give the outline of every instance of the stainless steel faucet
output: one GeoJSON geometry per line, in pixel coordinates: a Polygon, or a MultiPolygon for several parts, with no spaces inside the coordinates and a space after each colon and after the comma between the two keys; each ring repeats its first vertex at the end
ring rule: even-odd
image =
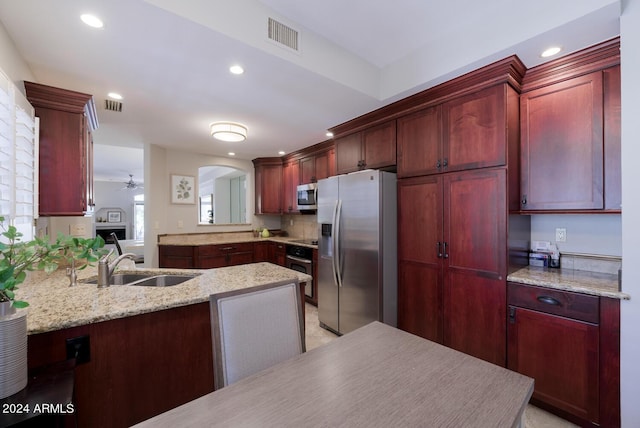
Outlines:
{"type": "Polygon", "coordinates": [[[122,260],[126,259],[135,260],[136,255],[132,253],[125,253],[119,256],[110,263],[109,264],[109,259],[112,254],[114,250],[112,248],[109,253],[101,258],[98,263],[98,288],[102,288],[110,286],[111,278],[114,271],[117,266],[122,260]]]}

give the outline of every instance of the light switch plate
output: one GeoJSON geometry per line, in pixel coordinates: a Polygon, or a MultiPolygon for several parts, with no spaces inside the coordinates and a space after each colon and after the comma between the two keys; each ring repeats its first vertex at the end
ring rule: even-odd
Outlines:
{"type": "Polygon", "coordinates": [[[555,232],[556,238],[555,237],[556,242],[566,242],[566,228],[556,228],[555,232]]]}

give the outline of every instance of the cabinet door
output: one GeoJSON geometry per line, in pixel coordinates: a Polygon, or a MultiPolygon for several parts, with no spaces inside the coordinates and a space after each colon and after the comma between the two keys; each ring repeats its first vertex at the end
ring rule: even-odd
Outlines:
{"type": "Polygon", "coordinates": [[[443,171],[450,171],[506,165],[506,90],[505,85],[498,85],[481,91],[452,100],[443,104],[442,108],[443,122],[443,156],[441,160],[443,167],[443,171]]]}
{"type": "Polygon", "coordinates": [[[364,131],[363,132],[362,140],[363,144],[363,161],[362,168],[369,168],[373,169],[386,167],[396,165],[396,121],[394,120],[364,131]]]}
{"type": "Polygon", "coordinates": [[[283,204],[282,209],[284,213],[288,213],[297,212],[297,185],[300,184],[299,177],[299,161],[291,161],[283,164],[283,184],[282,188],[283,192],[283,204]]]}
{"type": "Polygon", "coordinates": [[[299,163],[300,167],[300,184],[306,184],[311,183],[316,181],[315,172],[315,156],[311,156],[306,158],[301,159],[299,163]]]}
{"type": "Polygon", "coordinates": [[[286,245],[281,243],[273,243],[273,263],[274,263],[281,266],[285,266],[286,264],[286,245]]]}
{"type": "Polygon", "coordinates": [[[602,72],[597,72],[531,91],[521,96],[521,157],[522,177],[521,182],[522,210],[556,210],[603,209],[603,103],[602,72]]]}
{"type": "Polygon", "coordinates": [[[362,158],[362,152],[361,148],[362,144],[362,134],[358,132],[335,140],[335,148],[336,174],[342,174],[352,172],[359,170],[362,158]]]}
{"type": "Polygon", "coordinates": [[[598,379],[598,370],[599,334],[597,325],[521,308],[510,306],[509,310],[508,339],[508,368],[535,379],[534,398],[587,420],[597,422],[599,418],[598,379]]]}
{"type": "Polygon", "coordinates": [[[82,161],[86,155],[85,150],[83,116],[79,114],[45,108],[36,108],[36,114],[40,119],[39,168],[39,213],[44,216],[53,215],[83,215],[86,209],[86,202],[85,171],[82,161]]]}
{"type": "Polygon", "coordinates": [[[282,202],[281,198],[282,188],[282,166],[278,165],[264,165],[256,169],[256,179],[260,186],[256,190],[256,208],[257,214],[282,214],[282,202]]]}
{"type": "Polygon", "coordinates": [[[442,179],[435,176],[398,180],[398,327],[406,331],[437,342],[442,343],[442,232],[443,225],[442,200],[442,179]]]}
{"type": "Polygon", "coordinates": [[[604,208],[608,210],[621,210],[621,99],[621,85],[620,66],[603,71],[604,99],[604,194],[605,199],[604,204],[604,208]]]}
{"type": "Polygon", "coordinates": [[[190,246],[158,245],[159,255],[159,268],[177,268],[184,269],[195,268],[194,253],[194,247],[190,246]]]}
{"type": "Polygon", "coordinates": [[[453,348],[501,366],[505,366],[506,332],[506,212],[506,171],[502,168],[458,173],[446,176],[444,180],[444,241],[446,245],[444,252],[444,344],[453,348]]]}
{"type": "Polygon", "coordinates": [[[406,177],[431,174],[440,172],[440,167],[442,136],[441,107],[437,106],[397,119],[397,144],[398,158],[397,173],[398,177],[406,177]]]}
{"type": "Polygon", "coordinates": [[[329,155],[329,151],[323,153],[317,154],[314,159],[314,164],[315,172],[313,178],[314,182],[324,178],[328,178],[330,176],[329,155]]]}

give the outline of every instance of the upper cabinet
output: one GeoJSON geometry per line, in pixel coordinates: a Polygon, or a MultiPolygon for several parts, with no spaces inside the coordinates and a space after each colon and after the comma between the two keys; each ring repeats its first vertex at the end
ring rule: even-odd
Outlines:
{"type": "Polygon", "coordinates": [[[352,172],[363,169],[373,169],[391,167],[396,165],[396,121],[392,120],[365,130],[335,139],[336,174],[340,174],[352,172]]]}
{"type": "Polygon", "coordinates": [[[505,165],[507,161],[507,132],[517,129],[509,119],[509,114],[517,110],[517,92],[508,85],[501,84],[453,99],[438,105],[398,118],[398,177],[406,177],[505,165]]]}
{"type": "Polygon", "coordinates": [[[259,158],[253,160],[255,171],[255,214],[283,214],[283,209],[282,197],[283,189],[283,167],[281,158],[259,158]]]}
{"type": "Polygon", "coordinates": [[[326,151],[314,154],[303,158],[299,161],[300,175],[300,184],[314,183],[321,179],[326,178],[330,176],[330,160],[329,151],[326,151]]]}
{"type": "Polygon", "coordinates": [[[604,43],[597,49],[589,49],[553,62],[531,69],[530,75],[525,76],[524,91],[521,100],[521,211],[579,212],[602,211],[621,212],[620,105],[620,81],[619,50],[616,43],[604,43]]]}
{"type": "Polygon", "coordinates": [[[283,201],[282,210],[283,213],[292,213],[298,211],[297,204],[297,187],[300,182],[300,176],[299,169],[300,163],[296,160],[291,160],[283,162],[282,173],[283,183],[282,188],[283,194],[282,203],[283,201]]]}
{"type": "Polygon", "coordinates": [[[40,118],[39,151],[39,216],[83,215],[93,209],[93,144],[91,132],[97,128],[97,121],[94,103],[91,95],[24,81],[27,98],[34,107],[36,116],[40,118]]]}

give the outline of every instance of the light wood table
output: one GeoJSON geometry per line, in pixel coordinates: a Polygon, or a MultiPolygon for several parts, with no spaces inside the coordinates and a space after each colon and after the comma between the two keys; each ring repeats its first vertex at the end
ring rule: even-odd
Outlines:
{"type": "Polygon", "coordinates": [[[533,379],[442,346],[378,322],[374,322],[320,347],[143,422],[135,427],[192,427],[213,426],[236,427],[392,427],[518,427],[533,390],[533,379]]]}

